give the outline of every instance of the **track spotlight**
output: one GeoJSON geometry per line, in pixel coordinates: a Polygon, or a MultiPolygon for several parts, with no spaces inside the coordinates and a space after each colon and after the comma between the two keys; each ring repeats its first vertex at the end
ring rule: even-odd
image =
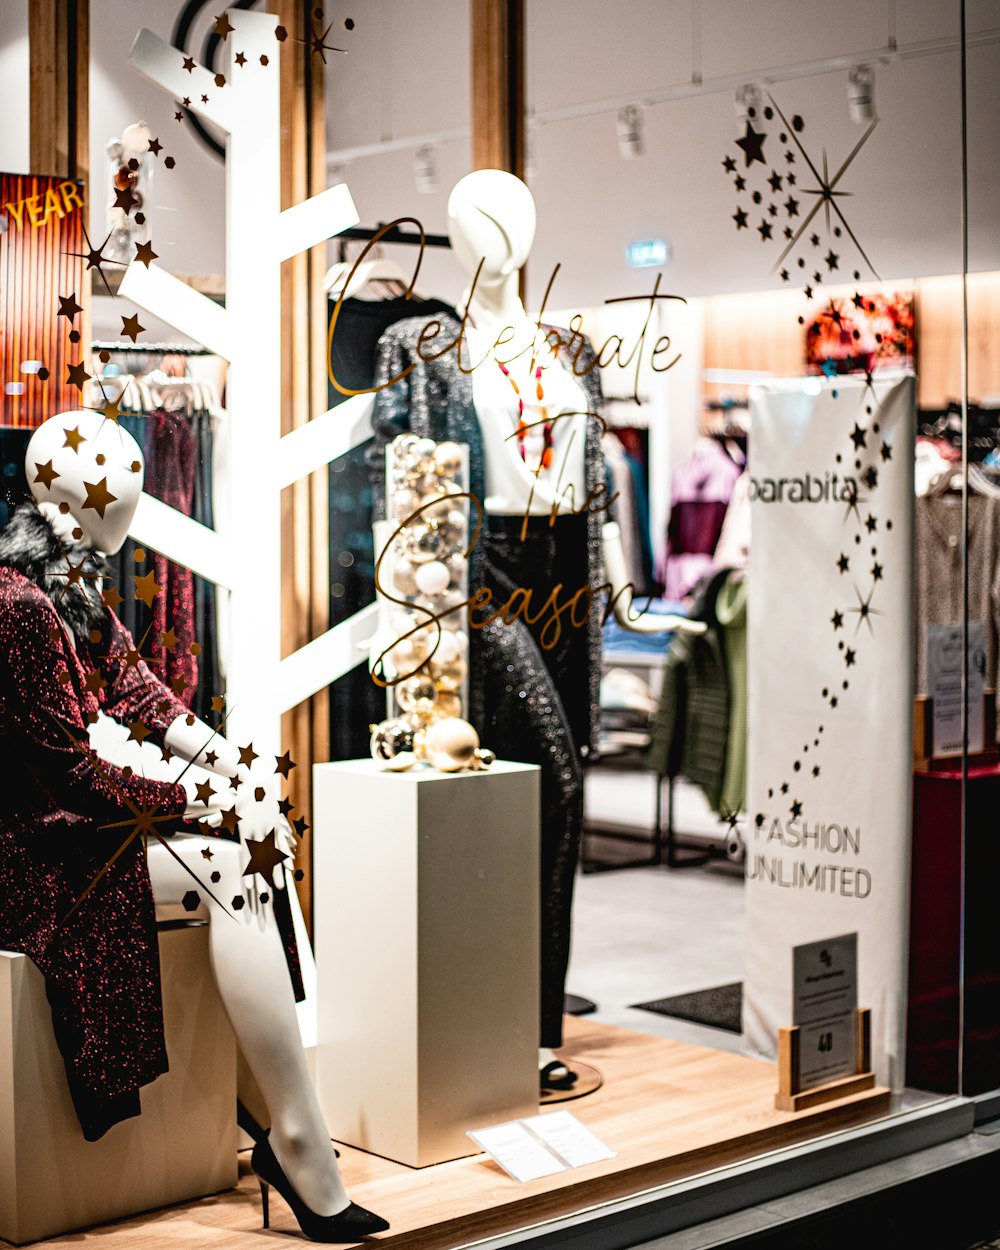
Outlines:
{"type": "Polygon", "coordinates": [[[756,84],[748,83],[737,87],[735,93],[735,108],[737,119],[741,125],[747,121],[759,117],[761,110],[761,90],[756,84]]]}
{"type": "Polygon", "coordinates": [[[874,91],[874,66],[859,65],[852,68],[848,74],[848,102],[850,119],[856,124],[867,124],[875,120],[876,114],[874,91]]]}
{"type": "Polygon", "coordinates": [[[644,117],[642,109],[635,105],[628,105],[619,110],[617,120],[617,132],[619,152],[623,159],[635,159],[643,156],[645,151],[644,136],[644,117]]]}
{"type": "Polygon", "coordinates": [[[438,172],[436,162],[435,150],[429,146],[424,146],[417,149],[415,154],[413,167],[415,183],[417,192],[421,194],[432,194],[438,189],[438,172]]]}

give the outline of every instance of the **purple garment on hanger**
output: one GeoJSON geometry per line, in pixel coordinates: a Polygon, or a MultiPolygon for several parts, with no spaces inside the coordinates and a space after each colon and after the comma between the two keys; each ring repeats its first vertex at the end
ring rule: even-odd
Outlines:
{"type": "Polygon", "coordinates": [[[700,437],[690,457],[674,471],[672,478],[671,511],[667,532],[667,551],[660,574],[665,598],[679,600],[685,598],[701,578],[712,570],[714,553],[734,486],[742,471],[718,441],[700,437]]]}

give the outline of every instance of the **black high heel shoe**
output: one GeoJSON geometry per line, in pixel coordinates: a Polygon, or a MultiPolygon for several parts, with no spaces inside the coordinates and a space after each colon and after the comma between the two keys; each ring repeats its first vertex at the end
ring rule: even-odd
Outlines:
{"type": "Polygon", "coordinates": [[[289,1182],[275,1156],[266,1133],[255,1145],[251,1157],[251,1165],[259,1180],[262,1202],[264,1228],[269,1228],[269,1188],[272,1184],[291,1209],[303,1234],[311,1241],[319,1243],[350,1243],[372,1234],[386,1231],[390,1227],[387,1222],[373,1213],[353,1203],[337,1214],[328,1216],[319,1215],[306,1205],[289,1182]]]}

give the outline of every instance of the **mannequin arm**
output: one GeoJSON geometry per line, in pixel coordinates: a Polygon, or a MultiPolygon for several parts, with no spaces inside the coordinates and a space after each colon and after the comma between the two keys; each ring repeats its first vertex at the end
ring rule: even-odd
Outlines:
{"type": "Polygon", "coordinates": [[[179,716],[168,725],[164,738],[165,745],[175,754],[211,772],[228,778],[236,774],[240,765],[238,749],[203,721],[194,718],[189,725],[187,716],[179,716]],[[212,763],[205,757],[211,757],[212,763]]]}
{"type": "Polygon", "coordinates": [[[634,590],[628,579],[620,528],[617,522],[606,522],[603,528],[603,554],[607,580],[611,587],[613,610],[616,621],[624,628],[632,632],[649,634],[667,632],[680,632],[695,635],[704,633],[707,627],[703,622],[690,620],[674,614],[662,615],[642,612],[634,614],[631,610],[634,599],[634,590]]]}

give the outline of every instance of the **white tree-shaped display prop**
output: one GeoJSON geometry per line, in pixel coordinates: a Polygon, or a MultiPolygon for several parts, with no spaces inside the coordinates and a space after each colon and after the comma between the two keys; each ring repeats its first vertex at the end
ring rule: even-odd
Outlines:
{"type": "Polygon", "coordinates": [[[337,185],[286,210],[280,210],[280,151],[279,44],[274,14],[229,10],[228,64],[224,85],[202,65],[185,71],[182,53],[145,28],[138,34],[129,59],[134,68],[224,132],[226,139],[226,302],[225,309],[155,264],[130,263],[119,292],[228,361],[227,407],[230,418],[227,454],[218,485],[217,529],[211,530],[147,495],[142,496],[131,536],[214,583],[229,595],[222,658],[226,681],[227,737],[253,744],[260,755],[280,754],[281,714],[335,680],[359,661],[359,644],[375,626],[372,604],[284,659],[281,655],[281,491],[370,436],[371,396],[354,398],[281,437],[282,354],[281,263],[359,222],[348,187],[337,185]]]}

